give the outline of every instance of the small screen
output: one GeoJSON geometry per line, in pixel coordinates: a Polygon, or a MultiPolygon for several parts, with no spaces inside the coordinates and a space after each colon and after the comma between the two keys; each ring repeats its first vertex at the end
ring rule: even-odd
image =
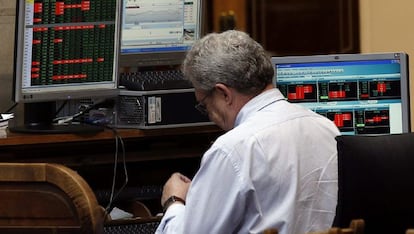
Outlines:
{"type": "Polygon", "coordinates": [[[121,55],[120,66],[149,65],[170,65],[170,63],[180,63],[185,52],[190,49],[194,42],[200,38],[201,30],[202,5],[200,0],[124,0],[122,10],[122,24],[120,46],[120,51],[121,55]]]}
{"type": "Polygon", "coordinates": [[[409,108],[407,54],[391,53],[389,54],[366,54],[303,56],[291,57],[272,57],[275,69],[275,81],[277,86],[290,102],[303,105],[333,121],[343,135],[380,134],[410,132],[410,113],[409,108]]]}
{"type": "Polygon", "coordinates": [[[37,0],[31,1],[19,0],[17,5],[15,75],[15,100],[21,102],[54,101],[61,99],[68,99],[90,97],[96,94],[102,96],[106,95],[105,91],[110,90],[116,91],[117,85],[117,79],[118,31],[117,18],[119,17],[120,5],[114,0],[84,1],[51,1],[37,0]]]}

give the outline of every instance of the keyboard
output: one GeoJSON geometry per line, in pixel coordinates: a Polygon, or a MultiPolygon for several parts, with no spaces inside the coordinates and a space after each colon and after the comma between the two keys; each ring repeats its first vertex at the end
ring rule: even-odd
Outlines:
{"type": "Polygon", "coordinates": [[[156,230],[160,222],[160,219],[156,218],[157,219],[145,220],[139,220],[141,219],[133,220],[121,220],[111,221],[105,224],[104,227],[104,234],[146,234],[155,233],[156,230]]]}
{"type": "Polygon", "coordinates": [[[159,70],[155,71],[151,71],[129,72],[121,73],[119,79],[119,84],[129,90],[140,91],[163,90],[180,89],[184,89],[193,88],[190,82],[184,79],[182,74],[180,70],[159,70]]]}
{"type": "MultiPolygon", "coordinates": [[[[139,199],[137,200],[156,199],[160,199],[162,195],[163,185],[142,185],[144,186],[129,187],[125,187],[120,193],[116,199],[117,200],[123,201],[134,200],[139,199]]],[[[94,191],[97,199],[100,204],[105,204],[109,202],[111,195],[111,190],[109,189],[100,189],[94,191]]]]}

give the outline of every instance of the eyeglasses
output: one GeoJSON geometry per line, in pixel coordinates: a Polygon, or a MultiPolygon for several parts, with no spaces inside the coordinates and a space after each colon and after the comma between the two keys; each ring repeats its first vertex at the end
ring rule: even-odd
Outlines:
{"type": "Polygon", "coordinates": [[[212,93],[211,91],[207,93],[195,106],[195,107],[200,113],[204,115],[208,115],[208,112],[205,104],[204,103],[204,102],[208,96],[209,97],[212,93]]]}

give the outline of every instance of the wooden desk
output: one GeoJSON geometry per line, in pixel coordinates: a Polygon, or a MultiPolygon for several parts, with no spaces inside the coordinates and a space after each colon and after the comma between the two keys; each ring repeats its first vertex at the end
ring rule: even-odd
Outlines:
{"type": "MultiPolygon", "coordinates": [[[[84,134],[80,135],[74,134],[26,134],[12,133],[8,132],[8,136],[5,138],[0,138],[0,146],[26,145],[50,143],[62,143],[78,142],[102,140],[114,139],[114,134],[111,130],[106,130],[92,135],[84,134]]],[[[169,128],[159,129],[142,130],[136,129],[118,129],[118,134],[123,138],[128,139],[132,138],[141,139],[152,137],[178,136],[183,135],[201,135],[221,133],[221,130],[216,126],[198,126],[194,127],[169,128]]]]}
{"type": "MultiPolygon", "coordinates": [[[[8,133],[7,138],[0,138],[0,161],[21,161],[52,162],[68,164],[78,164],[94,156],[94,160],[88,160],[94,163],[106,163],[105,154],[114,155],[116,142],[114,132],[110,130],[106,130],[92,135],[84,134],[80,135],[74,134],[24,134],[8,133]]],[[[140,153],[134,157],[129,157],[128,160],[137,161],[150,160],[168,158],[176,158],[185,157],[189,152],[198,153],[204,152],[196,150],[205,150],[209,145],[222,132],[215,126],[201,126],[197,127],[193,127],[162,129],[141,130],[135,129],[121,129],[117,130],[118,136],[122,138],[125,145],[125,149],[128,154],[132,153],[140,153]]]]}
{"type": "MultiPolygon", "coordinates": [[[[190,176],[196,172],[202,154],[208,149],[210,145],[222,132],[215,126],[201,126],[197,127],[190,127],[170,129],[159,129],[147,130],[125,129],[118,130],[118,134],[123,140],[125,148],[125,156],[129,173],[131,185],[146,184],[163,184],[170,174],[176,171],[180,171],[190,176]]],[[[9,133],[7,138],[0,138],[0,161],[5,162],[48,162],[64,164],[76,170],[94,188],[110,187],[113,174],[113,169],[116,147],[115,134],[109,130],[104,131],[93,135],[59,134],[54,135],[24,134],[9,133]]],[[[122,162],[122,155],[121,144],[118,144],[118,163],[122,162]]]]}

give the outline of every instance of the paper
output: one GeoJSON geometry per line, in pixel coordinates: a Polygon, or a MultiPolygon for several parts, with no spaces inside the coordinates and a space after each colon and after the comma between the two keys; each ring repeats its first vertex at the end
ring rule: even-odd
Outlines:
{"type": "Polygon", "coordinates": [[[0,138],[4,138],[8,136],[7,135],[6,128],[7,130],[9,120],[13,118],[15,116],[12,114],[1,114],[0,125],[0,138]]]}
{"type": "Polygon", "coordinates": [[[112,220],[125,219],[134,217],[133,216],[133,214],[127,212],[120,209],[116,207],[114,207],[110,213],[111,214],[109,214],[112,220]]]}
{"type": "Polygon", "coordinates": [[[0,120],[1,122],[6,121],[13,118],[14,116],[13,112],[12,114],[1,114],[1,119],[0,120]]]}

